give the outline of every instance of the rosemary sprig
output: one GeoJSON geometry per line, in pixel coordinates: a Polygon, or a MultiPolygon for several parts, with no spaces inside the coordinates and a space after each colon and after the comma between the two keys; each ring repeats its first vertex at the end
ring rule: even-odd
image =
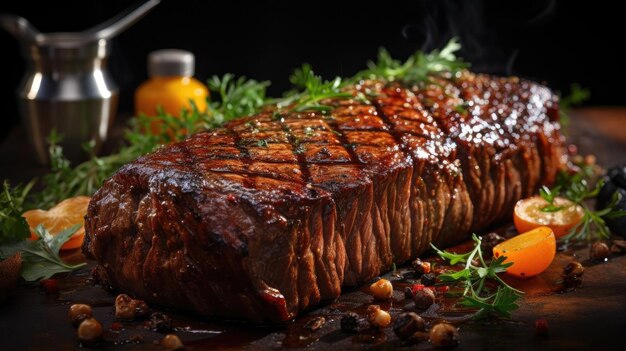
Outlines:
{"type": "Polygon", "coordinates": [[[481,238],[473,234],[474,248],[467,253],[457,254],[440,250],[431,244],[432,247],[442,259],[449,261],[450,265],[464,264],[461,270],[440,274],[439,279],[445,284],[458,284],[464,287],[463,298],[459,301],[459,305],[478,309],[473,318],[479,319],[494,315],[510,317],[510,312],[518,308],[517,301],[523,293],[505,283],[497,274],[505,272],[513,263],[503,263],[506,257],[502,256],[493,259],[487,264],[481,249],[481,238]],[[491,283],[499,284],[494,291],[491,283]]]}
{"type": "MultiPolygon", "coordinates": [[[[587,179],[581,173],[577,173],[567,178],[568,188],[561,194],[567,199],[580,206],[584,211],[584,216],[580,223],[573,227],[563,239],[565,242],[585,240],[589,242],[594,240],[606,239],[610,238],[610,230],[605,222],[605,218],[617,218],[626,215],[626,211],[616,209],[616,204],[620,201],[619,193],[614,193],[611,203],[605,208],[601,210],[592,210],[585,201],[597,196],[604,183],[604,180],[599,180],[594,187],[590,187],[587,179]]],[[[556,191],[552,190],[553,194],[556,191]]]]}

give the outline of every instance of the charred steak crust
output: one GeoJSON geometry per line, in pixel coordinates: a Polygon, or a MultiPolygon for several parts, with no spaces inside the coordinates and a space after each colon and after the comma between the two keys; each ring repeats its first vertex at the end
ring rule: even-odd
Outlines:
{"type": "Polygon", "coordinates": [[[353,87],[353,92],[367,91],[369,98],[329,101],[335,108],[331,114],[291,113],[277,116],[272,111],[226,123],[223,127],[196,134],[185,141],[164,147],[121,168],[92,198],[86,218],[85,255],[98,261],[97,274],[106,284],[158,304],[194,311],[206,316],[266,323],[282,323],[295,317],[298,312],[339,296],[342,287],[364,283],[390,268],[393,263],[401,263],[424,252],[431,241],[439,246],[454,244],[493,223],[509,218],[516,200],[531,194],[542,184],[552,183],[563,161],[556,96],[546,87],[516,78],[498,78],[466,72],[456,79],[433,77],[433,83],[422,89],[369,81],[353,87]]]}

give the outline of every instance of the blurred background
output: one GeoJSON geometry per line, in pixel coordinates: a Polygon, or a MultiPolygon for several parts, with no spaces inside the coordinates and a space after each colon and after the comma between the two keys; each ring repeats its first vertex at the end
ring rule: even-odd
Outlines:
{"type": "MultiPolygon", "coordinates": [[[[262,80],[271,80],[270,94],[279,95],[289,87],[288,77],[292,69],[308,61],[323,77],[348,76],[363,68],[366,61],[375,58],[378,47],[386,47],[394,57],[404,59],[418,49],[429,50],[443,46],[451,36],[458,36],[463,46],[461,56],[471,62],[475,71],[506,75],[512,74],[544,82],[557,91],[567,94],[573,82],[592,91],[587,105],[626,105],[626,97],[618,82],[626,81],[622,55],[625,30],[619,3],[607,1],[581,2],[548,0],[534,1],[467,1],[437,0],[387,1],[376,5],[370,2],[317,1],[297,4],[292,1],[243,2],[239,1],[215,2],[195,0],[165,0],[149,14],[114,40],[109,68],[120,89],[119,114],[132,114],[134,89],[147,78],[146,57],[150,51],[165,48],[178,48],[192,51],[196,56],[196,77],[203,81],[214,74],[220,75],[229,72],[262,80]]],[[[79,31],[104,21],[132,5],[136,1],[118,0],[45,1],[21,0],[1,2],[0,12],[19,14],[28,19],[42,32],[79,31]]],[[[0,68],[0,143],[19,123],[16,90],[25,69],[18,42],[6,32],[0,30],[0,50],[2,57],[0,68]]]]}

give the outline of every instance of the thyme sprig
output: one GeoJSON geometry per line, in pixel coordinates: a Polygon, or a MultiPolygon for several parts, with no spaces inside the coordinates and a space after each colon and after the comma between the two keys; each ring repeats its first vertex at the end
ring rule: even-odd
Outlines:
{"type": "Polygon", "coordinates": [[[478,309],[473,318],[479,319],[494,315],[510,317],[512,311],[518,308],[517,301],[523,293],[504,282],[498,275],[506,271],[513,263],[504,263],[506,257],[502,256],[492,259],[487,263],[481,249],[481,238],[473,234],[474,248],[467,253],[459,254],[443,251],[431,244],[432,247],[442,259],[449,261],[450,265],[464,264],[461,270],[440,274],[439,278],[443,283],[448,285],[457,284],[464,288],[463,297],[458,303],[463,306],[478,309]],[[494,292],[493,283],[498,284],[494,292]]]}

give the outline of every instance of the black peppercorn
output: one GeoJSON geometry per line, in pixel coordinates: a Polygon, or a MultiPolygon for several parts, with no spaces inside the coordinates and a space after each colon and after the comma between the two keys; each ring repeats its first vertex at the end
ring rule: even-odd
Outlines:
{"type": "Polygon", "coordinates": [[[163,313],[159,312],[153,312],[150,316],[149,322],[148,324],[150,329],[156,331],[160,333],[168,333],[173,331],[171,318],[167,315],[163,313]]]}
{"type": "Polygon", "coordinates": [[[505,238],[501,236],[494,232],[490,232],[482,237],[481,244],[481,250],[484,256],[490,257],[491,256],[493,251],[493,247],[506,240],[505,238]]]}
{"type": "Polygon", "coordinates": [[[341,330],[345,332],[356,332],[358,329],[359,320],[359,316],[355,313],[353,312],[349,312],[342,317],[340,322],[341,330]]]}

